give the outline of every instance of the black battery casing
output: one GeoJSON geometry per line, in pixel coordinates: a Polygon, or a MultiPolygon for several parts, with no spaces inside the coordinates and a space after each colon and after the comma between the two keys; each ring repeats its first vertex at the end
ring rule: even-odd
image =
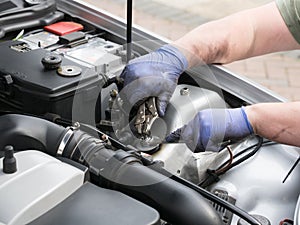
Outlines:
{"type": "Polygon", "coordinates": [[[52,113],[57,114],[63,118],[77,121],[86,122],[91,124],[100,120],[99,98],[103,84],[103,80],[101,76],[97,74],[95,68],[81,65],[69,59],[62,57],[62,61],[61,65],[80,68],[81,74],[77,76],[60,76],[56,69],[52,70],[46,70],[41,62],[42,58],[52,53],[44,49],[39,49],[31,50],[22,47],[24,43],[17,41],[8,41],[0,43],[0,106],[3,110],[7,110],[17,112],[19,111],[36,115],[42,115],[48,113],[52,113]]]}

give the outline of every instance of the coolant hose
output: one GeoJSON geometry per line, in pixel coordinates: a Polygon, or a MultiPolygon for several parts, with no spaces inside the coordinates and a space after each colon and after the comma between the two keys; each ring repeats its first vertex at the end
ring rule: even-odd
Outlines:
{"type": "MultiPolygon", "coordinates": [[[[163,219],[174,225],[219,225],[223,224],[219,216],[207,200],[193,190],[143,165],[138,158],[131,154],[122,150],[114,151],[105,147],[104,143],[100,140],[80,130],[75,130],[63,149],[62,156],[66,157],[86,165],[89,167],[94,183],[97,182],[100,186],[120,191],[156,209],[160,214],[163,219]]],[[[67,130],[63,127],[39,118],[12,114],[8,114],[0,117],[0,149],[7,145],[13,145],[16,150],[37,149],[45,152],[51,155],[56,155],[61,142],[66,135],[67,130]]]]}

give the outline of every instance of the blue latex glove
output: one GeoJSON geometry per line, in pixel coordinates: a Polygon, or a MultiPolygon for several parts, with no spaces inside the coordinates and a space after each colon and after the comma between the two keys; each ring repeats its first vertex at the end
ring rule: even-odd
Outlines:
{"type": "Polygon", "coordinates": [[[178,49],[171,45],[165,45],[157,50],[148,54],[132,60],[130,61],[123,71],[120,77],[124,80],[124,87],[122,91],[131,105],[132,105],[151,96],[157,97],[157,107],[160,117],[164,115],[168,103],[176,87],[179,76],[188,66],[187,59],[178,49]]]}
{"type": "Polygon", "coordinates": [[[166,142],[185,142],[192,151],[196,152],[208,150],[213,151],[218,151],[222,148],[220,144],[224,141],[231,140],[239,140],[253,133],[253,129],[248,119],[243,107],[242,108],[230,109],[208,109],[198,112],[194,118],[187,124],[177,130],[166,137],[166,142]]]}

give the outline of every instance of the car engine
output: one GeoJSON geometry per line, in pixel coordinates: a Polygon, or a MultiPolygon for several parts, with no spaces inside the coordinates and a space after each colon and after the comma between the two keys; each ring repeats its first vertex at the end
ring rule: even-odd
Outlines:
{"type": "MultiPolygon", "coordinates": [[[[131,108],[122,94],[122,80],[118,79],[127,62],[129,45],[133,48],[130,58],[138,57],[160,46],[164,41],[151,39],[127,44],[116,19],[80,1],[56,1],[52,0],[26,1],[19,0],[0,3],[0,168],[0,224],[49,224],[154,225],[187,225],[300,224],[300,202],[299,198],[300,171],[292,167],[299,158],[299,148],[279,144],[254,135],[237,142],[221,143],[225,146],[218,152],[193,153],[184,143],[167,143],[163,141],[165,136],[188,122],[198,111],[209,108],[233,108],[258,102],[255,98],[256,94],[270,100],[267,93],[243,81],[229,82],[231,86],[222,87],[220,78],[230,79],[231,74],[216,66],[202,66],[186,72],[182,75],[171,99],[164,117],[159,117],[156,108],[155,97],[151,97],[131,108]],[[248,94],[253,87],[253,95],[248,94]]],[[[135,36],[148,36],[135,28],[135,36]]]]}

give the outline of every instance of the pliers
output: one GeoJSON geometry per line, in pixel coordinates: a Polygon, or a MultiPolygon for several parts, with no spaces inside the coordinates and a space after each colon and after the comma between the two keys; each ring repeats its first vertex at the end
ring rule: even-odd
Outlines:
{"type": "Polygon", "coordinates": [[[142,104],[140,106],[137,113],[135,123],[135,127],[137,131],[137,133],[145,137],[146,135],[146,137],[151,135],[151,132],[150,131],[153,123],[158,117],[158,112],[156,106],[156,101],[155,97],[151,97],[148,99],[142,104]]]}

